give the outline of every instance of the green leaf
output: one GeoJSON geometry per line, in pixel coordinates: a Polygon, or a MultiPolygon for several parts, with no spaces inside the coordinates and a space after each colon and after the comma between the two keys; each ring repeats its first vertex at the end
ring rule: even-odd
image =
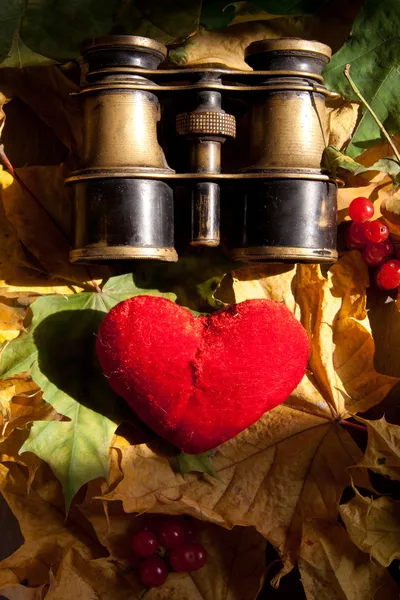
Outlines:
{"type": "Polygon", "coordinates": [[[135,270],[135,281],[142,287],[156,288],[164,292],[168,291],[175,293],[177,303],[187,307],[194,312],[210,312],[210,310],[222,308],[225,304],[217,299],[215,295],[225,274],[241,267],[241,263],[236,263],[227,258],[218,247],[214,249],[203,248],[189,255],[182,255],[177,263],[158,264],[151,264],[147,262],[138,263],[135,270]]]}
{"type": "MultiPolygon", "coordinates": [[[[339,92],[348,100],[359,101],[342,73],[347,63],[351,65],[351,75],[358,88],[389,132],[399,131],[400,123],[400,99],[399,95],[400,75],[398,68],[400,60],[400,3],[396,0],[367,0],[356,19],[350,36],[341,49],[333,56],[324,73],[325,83],[329,89],[339,92]]],[[[382,138],[381,130],[364,106],[362,118],[357,126],[350,144],[345,153],[354,158],[382,138]]]]}
{"type": "Polygon", "coordinates": [[[171,465],[175,471],[184,474],[192,472],[197,472],[206,473],[220,481],[222,481],[214,468],[212,460],[213,450],[200,454],[187,454],[183,452],[180,453],[176,456],[169,458],[171,465]]]}
{"type": "Polygon", "coordinates": [[[221,0],[203,0],[203,4],[200,19],[201,24],[210,29],[218,29],[226,27],[235,19],[235,22],[244,17],[244,21],[260,20],[260,13],[278,16],[283,16],[308,15],[313,14],[327,2],[327,0],[256,0],[253,2],[235,2],[231,3],[221,0]]]}
{"type": "Polygon", "coordinates": [[[8,57],[15,33],[19,27],[26,1],[27,0],[8,0],[0,2],[0,63],[8,57]]]}
{"type": "Polygon", "coordinates": [[[95,352],[95,343],[97,330],[106,313],[119,302],[133,296],[144,293],[163,296],[174,300],[174,294],[163,294],[156,290],[142,290],[135,285],[132,275],[124,275],[109,279],[101,293],[84,292],[68,296],[44,296],[37,299],[32,306],[33,319],[30,330],[6,346],[0,358],[1,377],[5,378],[17,373],[30,370],[34,380],[43,390],[46,401],[53,405],[57,412],[69,418],[69,421],[34,422],[28,439],[20,450],[33,452],[48,463],[63,486],[67,510],[73,497],[83,484],[90,480],[102,476],[108,478],[109,446],[117,425],[131,414],[125,403],[112,391],[102,373],[95,352]]]}
{"type": "Polygon", "coordinates": [[[19,34],[19,30],[17,30],[15,34],[10,48],[8,53],[8,57],[0,64],[0,68],[21,68],[33,66],[44,66],[53,64],[56,62],[51,59],[31,51],[22,41],[19,34]]]}
{"type": "Polygon", "coordinates": [[[400,175],[400,164],[393,158],[384,158],[379,160],[369,167],[364,166],[342,153],[332,146],[330,146],[325,149],[323,157],[322,166],[330,172],[335,177],[339,174],[341,170],[347,171],[355,175],[361,175],[367,172],[376,171],[385,173],[391,176],[393,180],[393,183],[397,185],[400,175]]]}
{"type": "Polygon", "coordinates": [[[162,2],[156,0],[27,0],[20,30],[21,39],[32,51],[61,62],[79,57],[81,42],[94,37],[109,34],[123,34],[148,36],[166,43],[183,39],[195,32],[198,28],[201,0],[182,0],[178,1],[168,0],[162,2]]]}

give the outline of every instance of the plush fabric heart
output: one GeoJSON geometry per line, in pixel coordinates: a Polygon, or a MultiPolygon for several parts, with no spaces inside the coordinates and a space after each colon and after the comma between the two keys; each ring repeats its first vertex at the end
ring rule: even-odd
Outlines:
{"type": "Polygon", "coordinates": [[[105,318],[100,327],[97,339],[97,353],[102,368],[112,388],[125,399],[138,416],[159,435],[187,453],[201,453],[233,437],[256,421],[266,412],[285,400],[303,377],[309,353],[309,342],[304,328],[283,304],[266,300],[249,300],[223,309],[208,316],[193,316],[191,312],[166,299],[150,296],[137,296],[115,306],[105,318]]]}

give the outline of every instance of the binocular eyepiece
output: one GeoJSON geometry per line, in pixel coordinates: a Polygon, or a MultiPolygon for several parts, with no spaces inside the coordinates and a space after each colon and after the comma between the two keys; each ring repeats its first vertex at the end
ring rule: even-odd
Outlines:
{"type": "Polygon", "coordinates": [[[331,95],[324,86],[321,74],[330,57],[331,50],[322,43],[292,38],[266,40],[251,44],[246,50],[246,60],[253,71],[230,70],[220,65],[208,65],[196,68],[162,70],[158,68],[167,55],[167,48],[157,41],[137,36],[105,36],[86,43],[81,51],[88,67],[85,84],[79,93],[83,109],[84,142],[79,154],[79,168],[65,181],[74,187],[75,209],[75,234],[71,262],[86,263],[141,259],[176,261],[174,222],[174,199],[181,194],[189,215],[186,236],[192,246],[217,246],[221,243],[230,257],[242,261],[333,262],[336,258],[336,181],[321,169],[322,154],[327,143],[327,121],[324,101],[331,95]],[[160,128],[169,131],[160,137],[160,128]]]}

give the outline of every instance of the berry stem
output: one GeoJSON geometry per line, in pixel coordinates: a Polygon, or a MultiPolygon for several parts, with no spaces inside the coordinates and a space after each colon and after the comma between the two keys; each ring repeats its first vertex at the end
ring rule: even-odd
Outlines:
{"type": "Polygon", "coordinates": [[[400,163],[400,154],[392,140],[389,134],[380,120],[369,104],[363,96],[356,85],[350,74],[350,69],[351,65],[347,64],[344,70],[344,75],[349,83],[352,89],[356,95],[367,109],[371,115],[386,138],[394,153],[398,162],[400,163]]]}
{"type": "Polygon", "coordinates": [[[352,428],[360,430],[365,432],[367,431],[367,427],[363,425],[351,422],[352,421],[346,420],[340,420],[339,423],[344,426],[348,428],[352,428]]]}

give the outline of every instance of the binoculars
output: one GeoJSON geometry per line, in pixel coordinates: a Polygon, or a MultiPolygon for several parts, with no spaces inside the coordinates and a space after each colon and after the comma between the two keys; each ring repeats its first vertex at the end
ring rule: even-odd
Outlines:
{"type": "Polygon", "coordinates": [[[116,35],[97,38],[85,44],[81,52],[88,66],[85,83],[78,94],[83,110],[84,141],[78,157],[79,167],[66,181],[74,190],[75,223],[74,244],[70,260],[79,263],[101,263],[135,259],[178,260],[177,245],[221,246],[232,259],[243,261],[274,262],[333,262],[337,259],[336,242],[336,181],[321,169],[322,154],[327,144],[326,99],[334,96],[323,85],[322,70],[330,59],[331,49],[322,43],[294,38],[280,38],[252,43],[246,50],[246,61],[253,71],[232,70],[221,64],[175,69],[157,69],[168,54],[163,44],[145,37],[116,35]]]}

